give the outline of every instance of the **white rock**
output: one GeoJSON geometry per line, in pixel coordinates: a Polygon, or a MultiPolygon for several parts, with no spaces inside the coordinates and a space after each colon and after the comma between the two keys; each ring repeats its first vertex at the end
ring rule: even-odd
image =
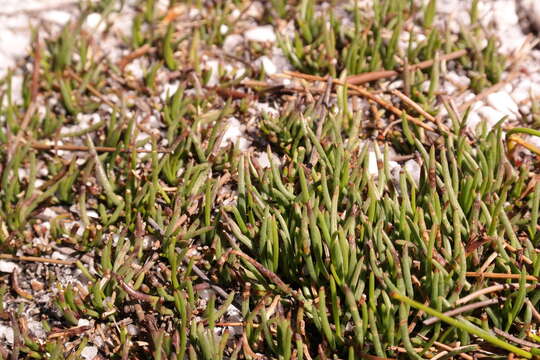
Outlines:
{"type": "Polygon", "coordinates": [[[536,0],[531,0],[531,3],[528,8],[527,11],[528,16],[531,23],[536,29],[538,31],[540,31],[540,1],[536,0]]]}
{"type": "Polygon", "coordinates": [[[234,117],[230,117],[228,121],[227,128],[221,140],[220,147],[226,147],[230,143],[234,144],[238,143],[240,150],[246,150],[249,146],[249,142],[244,136],[243,127],[239,120],[234,117]]]}
{"type": "Polygon", "coordinates": [[[80,327],[84,326],[88,326],[90,325],[90,321],[88,319],[80,318],[78,321],[78,322],[77,326],[80,327]]]}
{"type": "Polygon", "coordinates": [[[162,91],[160,95],[160,100],[165,101],[170,97],[174,95],[178,89],[180,85],[181,84],[177,81],[174,82],[165,84],[162,91]]]}
{"type": "Polygon", "coordinates": [[[84,24],[84,26],[87,30],[95,32],[96,31],[101,32],[101,31],[105,30],[106,25],[104,21],[102,21],[102,17],[101,14],[97,13],[90,13],[86,18],[84,24]]]}
{"type": "Polygon", "coordinates": [[[244,38],[240,35],[236,34],[232,34],[225,37],[223,45],[223,50],[228,53],[230,53],[234,52],[235,48],[239,45],[244,41],[244,38]]]}
{"type": "Polygon", "coordinates": [[[52,11],[47,11],[43,13],[42,17],[47,21],[58,24],[59,25],[64,25],[71,19],[72,15],[68,12],[57,10],[50,10],[52,11]]]}
{"type": "Polygon", "coordinates": [[[0,339],[5,339],[6,342],[10,344],[13,344],[14,342],[14,334],[13,330],[10,326],[0,325],[0,339]]]}
{"type": "MultiPolygon", "coordinates": [[[[267,152],[259,152],[261,153],[256,153],[256,160],[259,166],[264,169],[264,168],[268,168],[271,166],[270,161],[270,159],[267,152]]],[[[274,164],[278,166],[281,166],[281,162],[279,158],[274,154],[272,152],[272,159],[271,159],[274,164]]]]}
{"type": "Polygon", "coordinates": [[[39,339],[44,339],[48,336],[47,335],[46,331],[45,331],[41,322],[30,319],[29,319],[27,324],[30,331],[32,335],[33,335],[39,339]]]}
{"type": "Polygon", "coordinates": [[[374,175],[378,175],[378,169],[376,153],[375,152],[370,150],[368,153],[368,174],[374,176],[374,175]]]}
{"type": "Polygon", "coordinates": [[[276,42],[276,36],[273,27],[270,25],[266,25],[264,26],[259,26],[246,31],[244,35],[246,39],[250,41],[261,42],[276,42]]]}
{"type": "Polygon", "coordinates": [[[499,92],[492,93],[487,96],[487,103],[496,110],[510,117],[514,118],[519,112],[518,106],[512,98],[507,92],[501,91],[499,92]]]}
{"type": "Polygon", "coordinates": [[[253,107],[258,111],[263,112],[271,116],[277,117],[279,115],[279,111],[274,107],[266,103],[255,102],[254,104],[253,102],[253,107]]]}
{"type": "Polygon", "coordinates": [[[134,324],[129,324],[127,327],[127,331],[131,336],[135,336],[139,334],[139,330],[138,326],[132,325],[134,324]]]}
{"type": "Polygon", "coordinates": [[[220,27],[220,34],[224,35],[225,34],[227,33],[229,29],[227,25],[223,24],[221,24],[220,27]]]}
{"type": "Polygon", "coordinates": [[[217,60],[210,60],[205,63],[207,69],[211,71],[211,75],[210,76],[207,84],[206,85],[211,87],[217,85],[219,81],[219,61],[217,60]]]}
{"type": "Polygon", "coordinates": [[[260,66],[264,71],[266,75],[272,75],[276,73],[277,72],[277,68],[270,58],[266,56],[263,56],[256,60],[256,64],[260,66]]]}
{"type": "Polygon", "coordinates": [[[476,129],[482,120],[479,114],[475,111],[471,111],[468,116],[466,125],[468,129],[474,132],[476,131],[476,129]]]}
{"type": "Polygon", "coordinates": [[[98,354],[98,348],[94,346],[87,346],[82,350],[81,355],[81,357],[86,360],[91,360],[95,358],[98,354]]]}
{"type": "Polygon", "coordinates": [[[538,148],[540,148],[540,137],[536,136],[529,135],[525,140],[529,143],[537,147],[538,148]]]}
{"type": "Polygon", "coordinates": [[[3,260],[0,260],[0,272],[7,273],[11,273],[16,269],[18,269],[18,267],[15,263],[3,260]]]}
{"type": "Polygon", "coordinates": [[[420,173],[421,169],[420,166],[415,160],[411,159],[406,162],[404,166],[405,171],[407,171],[412,178],[416,183],[418,186],[420,178],[420,173]]]}
{"type": "Polygon", "coordinates": [[[130,74],[135,78],[137,79],[141,79],[144,77],[145,69],[144,71],[144,66],[141,59],[134,59],[134,60],[127,65],[126,64],[125,71],[130,74]]]}
{"type": "Polygon", "coordinates": [[[261,2],[257,1],[253,1],[250,6],[249,4],[249,9],[247,10],[246,15],[254,18],[257,19],[261,18],[263,14],[264,10],[264,6],[261,2]]]}
{"type": "Polygon", "coordinates": [[[51,258],[53,259],[62,260],[69,260],[70,258],[70,257],[57,251],[55,251],[51,254],[51,258]]]}
{"type": "Polygon", "coordinates": [[[494,107],[486,106],[482,106],[478,111],[479,114],[481,118],[483,118],[486,122],[488,129],[491,129],[498,122],[506,116],[507,114],[493,108],[494,107]]]}

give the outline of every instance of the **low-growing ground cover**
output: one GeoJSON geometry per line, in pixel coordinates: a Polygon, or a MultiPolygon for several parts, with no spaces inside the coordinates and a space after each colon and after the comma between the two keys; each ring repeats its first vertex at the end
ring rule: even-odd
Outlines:
{"type": "Polygon", "coordinates": [[[467,18],[455,23],[437,14],[437,1],[228,1],[108,1],[80,3],[80,15],[56,36],[46,37],[36,27],[32,52],[22,65],[21,93],[13,91],[15,74],[9,74],[2,82],[0,177],[1,325],[3,358],[235,359],[478,358],[532,358],[539,353],[540,254],[538,144],[539,129],[538,94],[533,87],[517,103],[502,90],[527,76],[535,41],[530,37],[511,53],[501,53],[501,40],[481,22],[481,1],[467,4],[467,18]]]}

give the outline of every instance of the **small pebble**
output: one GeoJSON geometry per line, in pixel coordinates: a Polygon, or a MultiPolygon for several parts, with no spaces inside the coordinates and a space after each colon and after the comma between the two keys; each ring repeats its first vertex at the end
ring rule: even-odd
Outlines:
{"type": "Polygon", "coordinates": [[[39,291],[43,290],[44,286],[45,285],[41,282],[34,279],[32,279],[31,281],[30,279],[30,284],[33,291],[39,291]]]}
{"type": "Polygon", "coordinates": [[[12,273],[15,269],[18,269],[18,267],[15,263],[3,260],[0,260],[0,272],[8,273],[12,273]]]}
{"type": "Polygon", "coordinates": [[[82,318],[81,317],[78,321],[78,322],[77,326],[79,327],[84,326],[88,326],[90,325],[90,321],[86,319],[82,318]]]}
{"type": "Polygon", "coordinates": [[[487,95],[487,103],[496,110],[507,115],[511,117],[515,117],[519,112],[518,106],[512,98],[507,92],[501,91],[497,92],[487,95]]]}
{"type": "Polygon", "coordinates": [[[266,56],[263,56],[258,59],[257,59],[256,63],[263,69],[266,75],[272,75],[276,73],[277,72],[277,68],[275,64],[273,63],[271,59],[266,56]]]}
{"type": "Polygon", "coordinates": [[[245,36],[246,40],[257,42],[276,42],[276,36],[273,27],[270,25],[263,26],[259,26],[251,29],[245,32],[244,36],[245,36]]]}
{"type": "Polygon", "coordinates": [[[404,166],[405,171],[407,171],[412,178],[416,183],[418,185],[420,180],[420,176],[421,170],[420,166],[416,161],[411,159],[406,162],[404,166]]]}
{"type": "Polygon", "coordinates": [[[223,45],[223,50],[228,53],[233,53],[236,47],[238,47],[244,40],[242,36],[237,34],[232,34],[225,37],[225,39],[223,45]]]}
{"type": "Polygon", "coordinates": [[[83,359],[90,360],[94,359],[97,355],[98,354],[98,350],[97,347],[93,346],[87,346],[82,350],[81,355],[81,356],[83,359]]]}

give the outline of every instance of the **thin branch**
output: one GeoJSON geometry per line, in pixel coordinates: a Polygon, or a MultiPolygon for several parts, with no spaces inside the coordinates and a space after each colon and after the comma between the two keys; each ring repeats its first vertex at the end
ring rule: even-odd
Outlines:
{"type": "MultiPolygon", "coordinates": [[[[378,71],[369,72],[361,74],[356,75],[352,75],[347,78],[347,82],[354,85],[357,85],[377,80],[391,78],[399,75],[402,71],[386,70],[376,70],[378,71]]],[[[447,61],[456,59],[467,54],[467,50],[458,50],[448,54],[444,55],[439,58],[440,61],[447,61]]],[[[412,71],[425,69],[430,67],[434,64],[435,60],[428,60],[415,64],[409,66],[409,70],[412,71]]]]}
{"type": "MultiPolygon", "coordinates": [[[[74,151],[78,151],[89,152],[90,148],[88,146],[84,146],[71,144],[58,145],[54,144],[32,143],[32,148],[39,150],[53,150],[74,151]]],[[[96,152],[115,152],[117,151],[126,153],[130,153],[134,151],[138,153],[150,153],[154,150],[140,149],[120,149],[112,147],[95,146],[96,152]]],[[[156,152],[161,153],[170,153],[170,150],[161,149],[157,149],[156,152]]]]}
{"type": "Polygon", "coordinates": [[[15,261],[35,262],[44,263],[54,264],[61,265],[65,265],[72,266],[77,262],[74,260],[64,260],[47,258],[30,256],[17,256],[9,254],[0,254],[0,259],[15,261]]]}
{"type": "Polygon", "coordinates": [[[243,258],[256,268],[262,275],[266,277],[272,282],[278,286],[278,288],[287,294],[291,295],[301,301],[301,300],[296,291],[293,290],[286,284],[273,272],[265,267],[260,263],[243,252],[239,250],[230,249],[222,257],[219,262],[221,265],[225,262],[231,254],[239,256],[243,258]]]}
{"type": "Polygon", "coordinates": [[[540,344],[535,343],[524,340],[516,337],[502,330],[497,328],[492,328],[493,332],[498,335],[507,339],[508,340],[520,345],[531,348],[540,348],[540,344]]]}
{"type": "MultiPolygon", "coordinates": [[[[466,276],[469,277],[478,277],[496,279],[520,279],[522,275],[518,274],[514,274],[496,273],[487,272],[483,273],[479,272],[466,272],[466,276]]],[[[535,276],[531,275],[527,275],[526,274],[525,279],[529,281],[539,281],[539,278],[535,276]]]]}
{"type": "Polygon", "coordinates": [[[400,91],[396,89],[392,90],[391,89],[391,93],[396,96],[407,105],[417,112],[425,118],[438,126],[443,132],[448,133],[450,132],[449,128],[443,124],[435,117],[430,114],[426,111],[418,104],[411,99],[406,95],[400,91]]]}
{"type": "MultiPolygon", "coordinates": [[[[443,313],[444,315],[449,316],[453,316],[476,309],[499,303],[499,298],[493,298],[486,300],[470,304],[460,307],[454,309],[443,313]]],[[[441,320],[436,317],[432,317],[422,322],[424,325],[429,326],[441,320]]]]}
{"type": "MultiPolygon", "coordinates": [[[[406,116],[407,120],[429,131],[435,131],[432,127],[418,119],[407,114],[402,111],[391,104],[385,101],[374,95],[366,89],[362,87],[358,86],[345,82],[339,80],[333,79],[332,82],[337,85],[345,86],[354,91],[353,92],[374,102],[391,112],[400,117],[404,115],[406,116]]],[[[299,78],[310,81],[327,81],[326,77],[315,76],[291,71],[286,71],[283,75],[287,77],[299,78]]]]}
{"type": "MultiPolygon", "coordinates": [[[[470,301],[479,297],[487,294],[504,290],[512,288],[513,289],[519,289],[519,283],[512,283],[510,284],[499,284],[495,285],[482,289],[476,291],[464,297],[457,300],[456,303],[457,305],[464,304],[470,301]]],[[[528,284],[527,287],[536,287],[536,285],[528,284]]]]}

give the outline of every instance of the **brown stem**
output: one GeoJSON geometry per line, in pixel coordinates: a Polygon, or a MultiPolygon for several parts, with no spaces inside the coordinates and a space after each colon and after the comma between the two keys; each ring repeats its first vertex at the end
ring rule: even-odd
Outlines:
{"type": "Polygon", "coordinates": [[[13,270],[11,278],[12,282],[12,287],[15,292],[20,296],[29,300],[32,300],[33,298],[31,294],[21,288],[18,279],[18,271],[20,271],[17,268],[13,269],[13,270]]]}
{"type": "MultiPolygon", "coordinates": [[[[429,131],[435,131],[432,127],[418,119],[407,114],[402,111],[391,104],[385,101],[374,95],[366,89],[362,87],[354,85],[349,83],[334,79],[332,82],[337,85],[345,86],[354,91],[353,92],[374,102],[393,113],[399,117],[406,116],[407,120],[429,131]]],[[[310,81],[326,81],[328,78],[323,77],[305,74],[297,72],[290,71],[286,71],[284,74],[285,76],[303,79],[310,81]]]]}
{"type": "MultiPolygon", "coordinates": [[[[393,70],[378,70],[371,72],[349,76],[346,81],[351,84],[357,85],[377,80],[395,77],[401,73],[393,70]]],[[[461,49],[448,54],[444,55],[439,58],[440,61],[447,61],[452,60],[458,58],[467,54],[467,50],[461,49]]],[[[434,64],[435,60],[427,60],[422,62],[408,66],[410,71],[414,71],[420,69],[425,69],[430,67],[434,64]]]]}
{"type": "Polygon", "coordinates": [[[71,260],[69,261],[65,260],[45,258],[41,257],[27,256],[17,256],[9,254],[0,254],[0,259],[2,259],[16,261],[36,262],[45,263],[64,265],[73,265],[77,262],[75,260],[71,260]]]}
{"type": "MultiPolygon", "coordinates": [[[[88,146],[84,146],[71,144],[59,145],[53,144],[33,143],[32,148],[39,150],[52,150],[75,151],[82,151],[87,152],[90,150],[88,146]]],[[[96,146],[95,148],[97,152],[116,152],[114,151],[126,152],[128,153],[132,151],[132,149],[121,149],[110,147],[96,146]]],[[[138,149],[134,149],[138,153],[150,153],[154,150],[138,149]]],[[[170,150],[157,149],[157,153],[170,153],[170,150]]]]}

